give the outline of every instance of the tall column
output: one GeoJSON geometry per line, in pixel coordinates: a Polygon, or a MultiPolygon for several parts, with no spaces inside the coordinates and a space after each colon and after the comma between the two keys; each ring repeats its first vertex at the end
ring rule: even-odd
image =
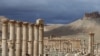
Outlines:
{"type": "Polygon", "coordinates": [[[61,40],[59,40],[59,52],[61,52],[61,40]]]}
{"type": "Polygon", "coordinates": [[[34,26],[34,56],[38,56],[39,53],[38,52],[39,48],[38,50],[38,44],[39,44],[38,40],[39,36],[39,28],[37,27],[39,27],[36,23],[34,26]]]}
{"type": "Polygon", "coordinates": [[[72,52],[72,43],[70,43],[70,52],[72,52]]]}
{"type": "Polygon", "coordinates": [[[9,56],[15,56],[15,21],[14,20],[10,20],[9,24],[10,28],[8,29],[10,29],[9,42],[9,56]]]}
{"type": "Polygon", "coordinates": [[[7,20],[2,20],[2,56],[8,56],[7,53],[8,51],[7,47],[7,43],[8,31],[8,20],[6,19],[7,20]]]}
{"type": "Polygon", "coordinates": [[[53,36],[54,35],[50,35],[48,38],[48,40],[52,40],[53,36]]]}
{"type": "Polygon", "coordinates": [[[16,26],[16,56],[21,56],[21,44],[22,32],[22,22],[17,21],[16,26]]]}
{"type": "Polygon", "coordinates": [[[28,54],[31,56],[33,56],[33,41],[34,38],[33,35],[34,37],[33,32],[34,27],[33,29],[34,25],[35,24],[29,24],[28,28],[29,26],[29,30],[28,33],[29,31],[28,38],[29,36],[28,43],[28,54]]]}
{"type": "Polygon", "coordinates": [[[27,45],[28,37],[28,23],[27,22],[23,22],[23,26],[22,24],[23,28],[23,30],[22,34],[23,32],[22,36],[23,34],[22,46],[22,56],[27,56],[28,54],[28,43],[27,45]]]}
{"type": "Polygon", "coordinates": [[[84,55],[86,50],[85,51],[86,48],[85,41],[84,39],[83,44],[83,48],[82,46],[83,52],[84,55]]]}
{"type": "Polygon", "coordinates": [[[44,35],[44,25],[42,24],[44,24],[42,19],[38,19],[37,22],[38,25],[39,23],[39,56],[43,56],[44,44],[43,45],[44,35]]]}
{"type": "Polygon", "coordinates": [[[89,41],[88,52],[89,52],[91,56],[94,56],[94,33],[90,33],[89,41]]]}
{"type": "Polygon", "coordinates": [[[96,54],[100,53],[99,52],[99,43],[96,43],[95,47],[96,45],[96,54]]]}

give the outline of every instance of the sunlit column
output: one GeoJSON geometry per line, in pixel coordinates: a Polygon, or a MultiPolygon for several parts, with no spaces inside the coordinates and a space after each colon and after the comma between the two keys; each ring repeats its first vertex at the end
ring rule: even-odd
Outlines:
{"type": "Polygon", "coordinates": [[[8,20],[6,19],[7,20],[2,20],[2,56],[8,56],[7,53],[8,52],[7,47],[7,43],[8,31],[8,20]]]}
{"type": "Polygon", "coordinates": [[[70,52],[72,52],[72,43],[70,43],[70,52]]]}
{"type": "Polygon", "coordinates": [[[38,52],[39,48],[38,49],[39,44],[38,39],[39,41],[39,27],[36,23],[34,26],[34,55],[32,56],[38,56],[38,52]]]}
{"type": "Polygon", "coordinates": [[[17,21],[19,22],[16,23],[16,56],[21,56],[21,45],[22,33],[22,22],[17,21]]]}
{"type": "Polygon", "coordinates": [[[89,52],[91,56],[94,56],[94,33],[90,33],[89,41],[88,52],[89,52]]]}
{"type": "Polygon", "coordinates": [[[85,55],[85,49],[86,45],[85,44],[85,39],[83,42],[83,52],[85,55]]]}
{"type": "Polygon", "coordinates": [[[23,28],[23,33],[22,31],[23,35],[22,33],[23,37],[22,44],[22,56],[27,56],[28,54],[28,49],[27,51],[28,47],[27,49],[28,45],[27,43],[28,39],[28,23],[27,22],[23,22],[23,26],[22,24],[23,28]]]}
{"type": "Polygon", "coordinates": [[[33,42],[34,36],[33,38],[34,34],[33,31],[34,27],[33,29],[34,25],[35,24],[30,24],[28,25],[29,29],[28,34],[29,32],[28,37],[29,37],[28,42],[28,54],[31,56],[33,56],[33,42]]]}
{"type": "Polygon", "coordinates": [[[43,50],[44,48],[43,49],[44,46],[43,42],[44,38],[44,25],[42,24],[44,24],[42,19],[39,19],[38,18],[37,23],[39,26],[39,56],[43,56],[43,50]]]}
{"type": "Polygon", "coordinates": [[[10,33],[9,38],[9,56],[15,56],[15,21],[14,20],[10,20],[9,25],[10,29],[9,27],[10,30],[9,35],[10,33]]]}

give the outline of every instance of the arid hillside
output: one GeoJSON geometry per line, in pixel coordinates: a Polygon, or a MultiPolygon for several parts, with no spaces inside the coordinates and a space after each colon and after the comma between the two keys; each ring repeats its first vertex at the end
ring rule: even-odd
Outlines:
{"type": "Polygon", "coordinates": [[[100,39],[100,14],[98,12],[94,12],[92,13],[86,13],[82,19],[79,19],[73,22],[68,24],[63,24],[65,25],[61,24],[53,24],[45,26],[45,36],[47,37],[51,35],[53,35],[57,37],[64,37],[77,38],[84,39],[88,39],[89,35],[90,31],[91,32],[95,33],[95,39],[98,43],[100,39]]]}

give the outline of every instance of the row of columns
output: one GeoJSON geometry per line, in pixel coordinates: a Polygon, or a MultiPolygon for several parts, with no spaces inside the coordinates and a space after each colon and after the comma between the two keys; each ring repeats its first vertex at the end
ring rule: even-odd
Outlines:
{"type": "Polygon", "coordinates": [[[43,47],[44,43],[43,45],[43,41],[44,33],[43,35],[44,31],[44,24],[42,19],[38,19],[35,24],[33,24],[25,22],[21,22],[12,20],[5,19],[3,20],[2,21],[2,56],[43,56],[43,50],[44,48],[43,47]]]}

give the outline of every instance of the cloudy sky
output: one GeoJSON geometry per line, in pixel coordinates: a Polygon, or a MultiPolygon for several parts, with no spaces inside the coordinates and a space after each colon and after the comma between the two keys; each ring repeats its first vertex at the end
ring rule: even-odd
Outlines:
{"type": "Polygon", "coordinates": [[[5,16],[11,19],[26,21],[33,22],[38,18],[42,18],[44,19],[46,23],[67,23],[71,22],[80,18],[82,18],[82,16],[83,16],[85,12],[100,11],[100,0],[0,0],[0,14],[1,16],[5,16]]]}

